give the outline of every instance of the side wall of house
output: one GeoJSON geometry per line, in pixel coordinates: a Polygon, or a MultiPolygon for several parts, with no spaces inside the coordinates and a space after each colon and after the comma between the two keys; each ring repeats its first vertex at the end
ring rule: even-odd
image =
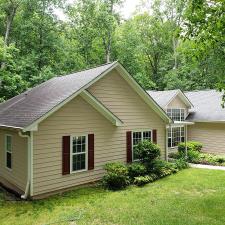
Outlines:
{"type": "Polygon", "coordinates": [[[119,127],[114,126],[90,105],[79,96],[68,103],[40,124],[37,132],[34,132],[34,147],[33,152],[34,156],[33,163],[33,195],[35,196],[54,191],[94,181],[100,179],[104,173],[103,167],[107,162],[114,161],[126,162],[126,132],[134,130],[148,130],[157,129],[157,135],[158,143],[162,150],[162,158],[165,158],[165,124],[161,118],[150,108],[116,71],[111,72],[88,89],[92,94],[106,106],[110,110],[124,122],[123,126],[119,127]],[[94,159],[95,161],[94,170],[82,172],[66,175],[62,175],[62,136],[69,135],[74,135],[89,134],[94,132],[95,138],[95,152],[94,159]]]}
{"type": "Polygon", "coordinates": [[[221,154],[225,155],[225,124],[213,123],[196,123],[193,125],[188,127],[188,140],[198,141],[203,143],[203,151],[208,153],[221,154]]]}
{"type": "Polygon", "coordinates": [[[10,188],[15,189],[17,188],[23,191],[25,190],[27,178],[27,138],[23,138],[18,135],[18,131],[2,129],[0,129],[0,182],[3,182],[2,183],[10,188]],[[11,135],[12,137],[12,168],[11,170],[6,167],[6,162],[5,141],[5,136],[7,135],[11,135]]]}

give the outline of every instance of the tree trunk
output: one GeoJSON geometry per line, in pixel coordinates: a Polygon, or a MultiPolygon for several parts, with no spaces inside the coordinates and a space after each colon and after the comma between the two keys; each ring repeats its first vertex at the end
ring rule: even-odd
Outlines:
{"type": "Polygon", "coordinates": [[[174,65],[173,69],[177,69],[178,66],[177,61],[177,50],[178,40],[176,40],[176,39],[173,35],[173,51],[174,61],[174,65]]]}
{"type": "Polygon", "coordinates": [[[16,12],[16,11],[18,7],[18,5],[15,5],[14,7],[13,5],[11,10],[7,15],[6,28],[4,40],[4,49],[3,62],[1,64],[1,69],[4,69],[6,64],[5,61],[6,54],[8,43],[9,45],[9,37],[12,25],[16,12]]]}

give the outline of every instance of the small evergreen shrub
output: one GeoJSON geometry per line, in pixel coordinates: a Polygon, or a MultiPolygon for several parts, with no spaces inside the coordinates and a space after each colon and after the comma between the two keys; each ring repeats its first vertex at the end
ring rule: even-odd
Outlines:
{"type": "Polygon", "coordinates": [[[104,168],[107,172],[107,174],[102,178],[102,182],[103,186],[109,189],[113,190],[117,190],[122,189],[129,185],[129,182],[128,169],[124,164],[120,163],[107,163],[104,168]]]}
{"type": "Polygon", "coordinates": [[[175,165],[174,163],[170,163],[162,160],[157,160],[153,161],[153,162],[149,168],[150,172],[155,174],[158,177],[163,177],[171,174],[174,173],[178,172],[178,170],[175,165]]]}
{"type": "Polygon", "coordinates": [[[136,152],[138,157],[142,163],[149,163],[156,159],[160,156],[160,150],[159,146],[155,144],[150,141],[144,140],[146,141],[141,142],[140,141],[136,147],[135,146],[135,150],[136,152]]]}
{"type": "Polygon", "coordinates": [[[154,181],[154,180],[151,176],[147,175],[143,176],[135,177],[134,180],[134,184],[138,186],[142,186],[146,184],[154,181]]]}
{"type": "Polygon", "coordinates": [[[179,170],[185,169],[190,167],[188,163],[185,159],[181,158],[182,159],[177,159],[175,162],[175,167],[179,170]]]}
{"type": "MultiPolygon", "coordinates": [[[[200,152],[203,146],[202,143],[198,142],[190,141],[191,142],[187,142],[187,151],[190,151],[191,150],[200,152]]],[[[185,153],[185,143],[183,142],[181,143],[179,143],[178,146],[178,152],[181,153],[185,153]]]]}
{"type": "Polygon", "coordinates": [[[168,154],[168,157],[174,159],[179,159],[180,157],[180,156],[179,152],[172,152],[168,154]]]}
{"type": "Polygon", "coordinates": [[[129,165],[128,166],[128,174],[132,181],[135,177],[143,176],[147,174],[147,171],[146,166],[141,163],[135,162],[129,165]]]}

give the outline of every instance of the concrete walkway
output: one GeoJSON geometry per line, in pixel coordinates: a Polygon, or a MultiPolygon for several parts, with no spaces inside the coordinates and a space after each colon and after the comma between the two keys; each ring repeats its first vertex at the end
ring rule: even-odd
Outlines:
{"type": "Polygon", "coordinates": [[[195,168],[209,169],[216,170],[224,170],[225,172],[225,166],[217,166],[209,165],[195,164],[189,163],[190,167],[195,168]]]}

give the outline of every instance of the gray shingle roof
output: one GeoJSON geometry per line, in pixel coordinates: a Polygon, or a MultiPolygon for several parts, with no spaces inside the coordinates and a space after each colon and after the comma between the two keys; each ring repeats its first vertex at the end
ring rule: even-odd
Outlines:
{"type": "Polygon", "coordinates": [[[15,127],[19,127],[23,128],[29,125],[52,109],[54,107],[78,91],[103,73],[107,70],[111,68],[116,62],[112,63],[87,70],[74,73],[69,75],[57,77],[53,78],[48,81],[9,100],[1,104],[0,105],[0,125],[3,125],[15,127]]]}
{"type": "Polygon", "coordinates": [[[178,91],[179,90],[168,90],[164,91],[147,91],[148,94],[159,104],[162,108],[166,106],[168,103],[175,95],[178,91]]]}
{"type": "Polygon", "coordinates": [[[192,121],[204,121],[208,122],[213,121],[225,121],[225,108],[222,108],[221,104],[222,102],[222,93],[215,90],[205,90],[201,91],[197,91],[185,92],[185,94],[193,104],[194,106],[194,111],[190,113],[190,114],[187,119],[187,120],[192,121]]]}

